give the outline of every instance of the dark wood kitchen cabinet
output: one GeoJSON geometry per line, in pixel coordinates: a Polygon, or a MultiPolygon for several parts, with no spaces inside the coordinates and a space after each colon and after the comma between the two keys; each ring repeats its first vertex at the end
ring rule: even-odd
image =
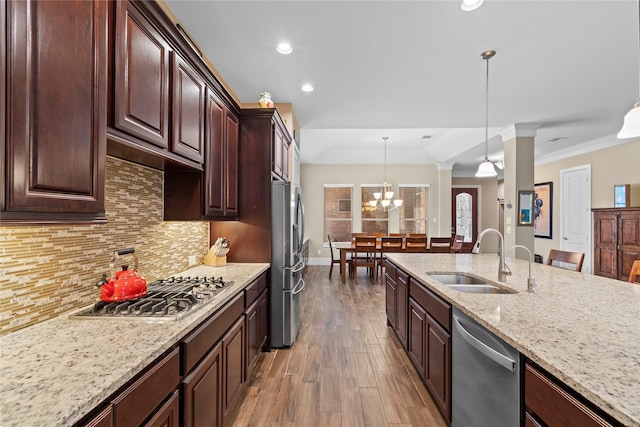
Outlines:
{"type": "Polygon", "coordinates": [[[213,426],[222,426],[222,420],[222,343],[220,342],[208,353],[204,359],[183,381],[182,393],[183,395],[183,420],[182,425],[186,427],[213,426]]]}
{"type": "Polygon", "coordinates": [[[272,146],[273,144],[272,153],[272,171],[279,177],[285,180],[288,180],[288,169],[290,140],[288,137],[288,132],[282,127],[278,126],[274,126],[273,131],[272,146]]]}
{"type": "Polygon", "coordinates": [[[127,1],[117,1],[115,5],[115,26],[113,92],[112,106],[113,112],[112,127],[127,135],[113,133],[112,137],[128,140],[130,144],[139,144],[142,151],[156,151],[158,155],[172,157],[170,153],[192,161],[196,165],[203,163],[205,144],[205,109],[206,89],[204,77],[182,57],[172,44],[176,40],[161,33],[139,8],[148,6],[127,1]]]}
{"type": "Polygon", "coordinates": [[[210,237],[213,242],[220,236],[225,236],[233,242],[234,247],[227,256],[228,262],[271,262],[271,212],[272,180],[283,179],[273,171],[273,141],[276,128],[283,132],[283,138],[289,142],[290,138],[277,109],[264,109],[242,109],[239,114],[238,187],[238,221],[214,221],[210,223],[210,237]]]}
{"type": "Polygon", "coordinates": [[[203,163],[205,146],[205,83],[203,78],[184,60],[175,52],[171,53],[173,68],[173,92],[172,103],[173,111],[172,119],[173,137],[171,141],[171,151],[175,153],[199,163],[203,163]]]}
{"type": "Polygon", "coordinates": [[[169,399],[157,412],[149,421],[144,424],[145,427],[179,427],[180,394],[179,391],[175,391],[169,399]]]}
{"type": "Polygon", "coordinates": [[[386,305],[387,323],[395,330],[397,330],[396,326],[397,312],[397,267],[389,261],[386,262],[385,275],[386,299],[386,305]]]}
{"type": "Polygon", "coordinates": [[[204,216],[209,217],[227,217],[234,218],[238,216],[238,187],[239,121],[236,115],[226,107],[220,98],[210,89],[208,93],[207,108],[207,144],[208,150],[205,168],[205,179],[204,216]]]}
{"type": "Polygon", "coordinates": [[[223,364],[223,390],[224,414],[226,414],[241,392],[245,379],[245,333],[244,318],[240,318],[222,340],[223,364]]]}
{"type": "Polygon", "coordinates": [[[409,283],[410,279],[407,273],[398,268],[397,273],[396,302],[397,304],[396,333],[404,348],[407,348],[408,315],[408,301],[409,283]]]}
{"type": "Polygon", "coordinates": [[[439,297],[415,280],[410,279],[409,286],[409,311],[410,311],[408,352],[410,357],[424,381],[438,408],[447,421],[451,421],[451,305],[439,297]]]}
{"type": "Polygon", "coordinates": [[[594,407],[590,402],[531,362],[525,362],[524,385],[525,413],[525,426],[569,427],[599,427],[622,426],[619,422],[613,420],[599,409],[594,407]]]}
{"type": "Polygon", "coordinates": [[[105,221],[104,207],[106,146],[108,31],[107,3],[100,1],[36,2],[11,1],[2,3],[4,18],[6,13],[6,46],[2,44],[3,62],[6,61],[6,73],[3,67],[2,107],[3,174],[2,223],[40,223],[105,221]]]}
{"type": "Polygon", "coordinates": [[[164,201],[164,220],[172,220],[237,219],[239,214],[238,191],[239,134],[239,120],[235,113],[209,88],[207,93],[206,124],[206,142],[204,171],[190,170],[170,170],[165,172],[164,201]]]}
{"type": "Polygon", "coordinates": [[[245,304],[248,308],[245,310],[246,352],[245,380],[249,377],[255,365],[260,354],[267,342],[269,326],[268,321],[269,299],[268,301],[267,278],[266,274],[261,277],[245,288],[245,304]]]}
{"type": "Polygon", "coordinates": [[[115,64],[113,84],[114,88],[113,112],[114,127],[163,149],[169,149],[170,131],[170,59],[171,47],[165,39],[132,3],[127,1],[119,1],[114,4],[116,8],[115,31],[115,64]]]}
{"type": "Polygon", "coordinates": [[[619,208],[613,209],[608,208],[604,209],[593,209],[594,221],[594,274],[624,281],[628,280],[632,264],[635,260],[640,259],[640,208],[619,208]]]}

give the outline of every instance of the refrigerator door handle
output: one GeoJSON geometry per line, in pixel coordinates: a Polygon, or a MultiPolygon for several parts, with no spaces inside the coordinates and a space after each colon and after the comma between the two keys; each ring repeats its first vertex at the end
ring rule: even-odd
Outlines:
{"type": "Polygon", "coordinates": [[[463,327],[459,320],[456,316],[453,316],[454,324],[461,337],[482,354],[506,369],[514,373],[516,369],[516,362],[510,358],[502,354],[486,344],[475,337],[463,327]]]}
{"type": "Polygon", "coordinates": [[[303,279],[300,279],[300,280],[292,292],[292,295],[296,295],[300,293],[304,290],[305,286],[305,283],[303,279]],[[296,289],[300,286],[301,285],[300,289],[296,289]]]}
{"type": "Polygon", "coordinates": [[[305,268],[306,264],[305,264],[304,260],[300,260],[292,269],[291,272],[293,273],[297,273],[301,271],[305,268]]]}

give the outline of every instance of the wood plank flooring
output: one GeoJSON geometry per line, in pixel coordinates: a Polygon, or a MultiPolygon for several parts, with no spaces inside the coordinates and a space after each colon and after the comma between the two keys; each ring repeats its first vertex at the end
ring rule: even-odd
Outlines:
{"type": "Polygon", "coordinates": [[[296,341],[291,349],[280,349],[262,354],[247,385],[225,419],[225,426],[395,426],[447,426],[392,330],[386,325],[385,302],[385,287],[368,277],[363,270],[359,273],[357,285],[349,278],[346,284],[341,284],[339,271],[335,268],[332,280],[328,278],[329,266],[308,266],[305,275],[306,288],[303,294],[303,321],[296,341]]]}

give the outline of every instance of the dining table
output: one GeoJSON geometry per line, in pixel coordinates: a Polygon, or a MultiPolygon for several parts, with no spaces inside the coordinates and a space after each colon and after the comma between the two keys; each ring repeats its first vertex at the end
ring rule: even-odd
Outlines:
{"type": "MultiPolygon", "coordinates": [[[[346,268],[347,254],[351,253],[355,257],[356,248],[355,239],[350,242],[337,242],[333,243],[333,247],[340,250],[340,270],[342,283],[346,283],[346,268]]],[[[401,248],[391,247],[383,248],[382,243],[382,238],[376,238],[376,244],[374,251],[376,253],[376,257],[381,256],[386,252],[406,252],[406,241],[403,237],[401,248]]],[[[410,252],[422,252],[427,253],[429,251],[425,244],[424,250],[417,251],[415,247],[410,252]]]]}

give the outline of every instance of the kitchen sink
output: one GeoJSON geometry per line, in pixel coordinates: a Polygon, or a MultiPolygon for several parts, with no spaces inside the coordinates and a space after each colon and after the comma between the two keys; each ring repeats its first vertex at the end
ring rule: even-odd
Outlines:
{"type": "Polygon", "coordinates": [[[453,273],[451,274],[429,274],[429,276],[442,283],[451,289],[461,292],[483,294],[513,294],[518,292],[512,290],[497,286],[489,283],[479,278],[473,276],[457,273],[453,273]]]}

